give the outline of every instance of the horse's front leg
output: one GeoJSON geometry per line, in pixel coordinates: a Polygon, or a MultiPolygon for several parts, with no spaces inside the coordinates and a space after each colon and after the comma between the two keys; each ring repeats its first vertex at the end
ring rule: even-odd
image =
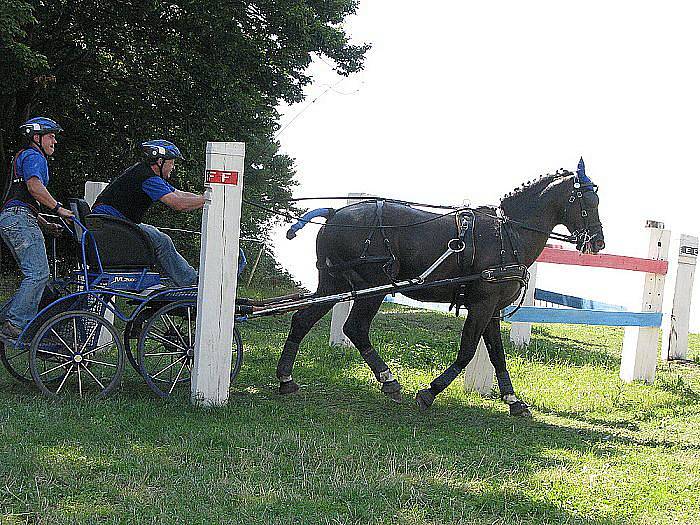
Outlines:
{"type": "Polygon", "coordinates": [[[495,369],[500,395],[502,400],[509,405],[510,415],[514,416],[531,417],[531,413],[528,405],[516,396],[507,370],[504,349],[500,329],[500,319],[496,317],[491,319],[483,333],[485,344],[487,348],[490,360],[495,369]]]}
{"type": "Polygon", "coordinates": [[[426,410],[431,406],[437,395],[449,386],[475,355],[478,342],[495,309],[495,304],[490,302],[486,304],[470,305],[467,317],[462,332],[459,351],[456,360],[439,376],[431,382],[430,388],[421,390],[416,394],[416,403],[421,410],[426,410]]]}

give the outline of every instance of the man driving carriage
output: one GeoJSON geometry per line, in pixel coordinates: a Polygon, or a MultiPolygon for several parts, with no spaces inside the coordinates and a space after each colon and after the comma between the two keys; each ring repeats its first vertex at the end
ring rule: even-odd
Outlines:
{"type": "Polygon", "coordinates": [[[168,181],[174,168],[175,160],[184,158],[175,144],[165,140],[153,140],[142,143],[141,148],[146,159],[130,167],[108,185],[97,198],[93,213],[110,215],[136,223],[149,237],[153,245],[158,264],[177,286],[189,286],[197,284],[198,274],[176,249],[171,238],[154,226],[142,222],[146,213],[154,203],[159,201],[175,211],[194,211],[202,208],[205,202],[204,196],[175,189],[168,181]]]}
{"type": "Polygon", "coordinates": [[[0,312],[0,331],[5,337],[17,338],[26,324],[36,316],[42,295],[50,274],[42,228],[53,234],[61,230],[59,226],[50,224],[39,215],[41,205],[67,220],[74,214],[56,200],[47,189],[50,177],[47,159],[53,155],[57,141],[56,135],[63,130],[54,120],[44,117],[36,117],[26,121],[19,129],[26,142],[12,160],[10,185],[0,213],[0,236],[10,249],[24,276],[19,288],[10,300],[4,304],[0,312]]]}

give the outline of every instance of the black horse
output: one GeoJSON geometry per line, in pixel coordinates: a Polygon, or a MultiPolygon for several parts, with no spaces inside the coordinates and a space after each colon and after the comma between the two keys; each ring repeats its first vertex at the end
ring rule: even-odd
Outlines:
{"type": "MultiPolygon", "coordinates": [[[[362,289],[416,277],[433,264],[446,250],[449,242],[459,236],[454,213],[442,215],[418,209],[393,201],[370,200],[342,208],[329,214],[317,237],[319,284],[315,296],[324,296],[356,289],[362,289]]],[[[536,260],[556,226],[565,225],[579,251],[595,253],[604,248],[604,237],[598,214],[597,187],[586,176],[581,164],[577,175],[563,170],[523,185],[503,198],[499,207],[481,207],[473,210],[473,264],[461,265],[456,255],[449,256],[431,275],[429,281],[479,273],[484,270],[513,265],[528,267],[536,260]]],[[[495,368],[501,397],[509,406],[511,415],[530,415],[527,404],[516,397],[507,369],[500,331],[500,312],[517,297],[522,285],[515,280],[492,282],[480,279],[460,285],[435,287],[405,293],[410,297],[422,301],[462,304],[468,311],[456,360],[426,388],[417,392],[416,401],[421,410],[427,409],[473,358],[480,338],[484,338],[491,362],[495,368]]],[[[401,385],[371,344],[369,333],[371,323],[383,300],[383,295],[355,301],[343,330],[372,370],[384,393],[396,401],[400,400],[401,385]]],[[[317,304],[296,312],[277,367],[281,394],[293,393],[299,388],[292,378],[292,370],[300,343],[317,321],[328,312],[332,304],[317,304]]]]}

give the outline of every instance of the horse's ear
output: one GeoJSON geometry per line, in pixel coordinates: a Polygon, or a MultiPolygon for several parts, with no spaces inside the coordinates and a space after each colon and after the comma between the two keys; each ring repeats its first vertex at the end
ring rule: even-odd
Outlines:
{"type": "Polygon", "coordinates": [[[593,184],[589,177],[585,174],[585,164],[583,158],[581,157],[578,164],[576,172],[576,178],[579,183],[583,185],[589,184],[593,184]]]}

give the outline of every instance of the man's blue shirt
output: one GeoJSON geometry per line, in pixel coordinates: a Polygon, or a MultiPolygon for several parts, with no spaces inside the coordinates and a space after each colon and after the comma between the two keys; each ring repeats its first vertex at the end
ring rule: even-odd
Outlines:
{"type": "MultiPolygon", "coordinates": [[[[21,177],[25,183],[34,177],[38,178],[45,187],[49,184],[49,172],[47,160],[41,152],[34,148],[28,148],[20,153],[17,157],[15,164],[15,173],[17,177],[21,177]]],[[[6,203],[5,208],[16,206],[30,207],[27,203],[17,200],[12,200],[6,203]]]]}
{"type": "Polygon", "coordinates": [[[154,176],[149,178],[142,183],[142,189],[154,202],[159,200],[164,196],[175,191],[175,188],[172,186],[162,178],[158,176],[154,176]]]}

